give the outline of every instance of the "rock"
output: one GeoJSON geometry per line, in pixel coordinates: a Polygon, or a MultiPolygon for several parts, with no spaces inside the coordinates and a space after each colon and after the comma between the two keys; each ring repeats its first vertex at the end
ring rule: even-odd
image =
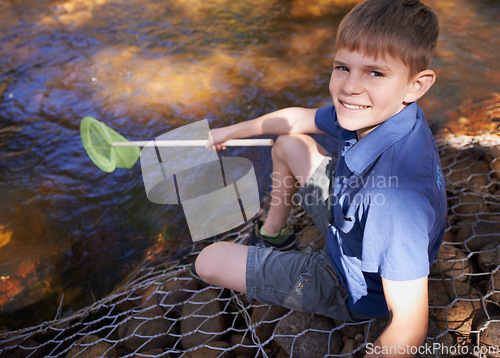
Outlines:
{"type": "MultiPolygon", "coordinates": [[[[354,337],[358,334],[363,334],[364,336],[365,328],[365,324],[358,324],[346,323],[339,331],[341,334],[346,336],[351,339],[356,338],[354,337]]],[[[344,324],[344,322],[339,322],[338,326],[344,324]]]]}
{"type": "MultiPolygon", "coordinates": [[[[288,356],[287,354],[284,350],[280,348],[277,354],[276,353],[276,358],[289,358],[289,354],[288,356]]],[[[250,358],[249,356],[248,358],[250,358]]]]}
{"type": "Polygon", "coordinates": [[[496,176],[497,179],[500,180],[500,158],[496,158],[495,160],[490,163],[491,167],[491,168],[494,172],[493,175],[496,176]]]}
{"type": "Polygon", "coordinates": [[[367,343],[374,343],[379,336],[380,336],[387,326],[389,321],[389,317],[379,317],[374,320],[369,324],[368,328],[367,339],[367,343]]]}
{"type": "Polygon", "coordinates": [[[431,277],[439,277],[454,278],[458,280],[463,281],[469,278],[469,275],[472,271],[471,266],[466,254],[459,249],[451,245],[443,244],[440,247],[436,256],[436,260],[431,267],[430,274],[431,277]]]}
{"type": "Polygon", "coordinates": [[[493,274],[492,276],[490,280],[489,279],[488,290],[490,292],[494,292],[489,297],[489,299],[496,303],[498,305],[500,305],[500,270],[493,274]]]}
{"type": "Polygon", "coordinates": [[[500,317],[492,317],[491,320],[484,320],[478,325],[480,341],[482,344],[490,346],[498,346],[500,339],[500,317]]]}
{"type": "Polygon", "coordinates": [[[182,304],[192,296],[199,288],[198,283],[190,278],[179,278],[166,282],[161,285],[161,290],[167,293],[162,297],[161,304],[168,312],[173,308],[176,312],[180,313],[182,309],[182,304]]]}
{"type": "Polygon", "coordinates": [[[364,334],[358,333],[354,336],[354,340],[358,343],[363,343],[365,341],[365,337],[364,334]]]}
{"type": "Polygon", "coordinates": [[[160,307],[161,295],[158,293],[159,285],[152,285],[146,289],[145,289],[141,297],[141,304],[143,309],[145,314],[146,313],[153,315],[161,316],[164,314],[164,310],[160,307]]]}
{"type": "Polygon", "coordinates": [[[421,348],[421,353],[415,355],[415,358],[435,358],[436,356],[439,358],[448,358],[449,354],[448,356],[446,349],[447,348],[441,349],[441,347],[453,347],[453,340],[452,336],[448,333],[442,333],[443,331],[436,322],[429,318],[428,324],[428,328],[427,337],[423,344],[423,348],[421,348]],[[442,334],[438,339],[437,338],[440,334],[442,334]],[[435,347],[439,347],[438,349],[434,349],[435,347]],[[433,349],[430,352],[429,349],[433,349]]]}
{"type": "Polygon", "coordinates": [[[151,357],[160,356],[163,358],[170,358],[170,355],[161,355],[163,354],[163,350],[161,349],[152,349],[154,350],[150,350],[146,351],[134,356],[134,358],[138,358],[151,357]]]}
{"type": "MultiPolygon", "coordinates": [[[[8,347],[2,345],[0,340],[0,348],[2,351],[2,357],[15,358],[23,358],[27,357],[38,358],[42,358],[46,357],[45,350],[47,349],[39,343],[30,338],[20,338],[13,341],[9,341],[8,347]]],[[[82,357],[90,357],[87,355],[83,354],[82,357]]],[[[111,355],[108,357],[117,357],[111,355]]],[[[82,350],[86,347],[82,347],[81,350],[82,350]]]]}
{"type": "Polygon", "coordinates": [[[218,299],[220,291],[213,289],[209,289],[200,291],[193,295],[190,300],[185,303],[182,309],[181,316],[181,333],[182,335],[181,342],[184,349],[189,349],[204,344],[210,340],[213,340],[222,335],[226,327],[221,301],[218,299]],[[199,331],[208,332],[203,333],[199,331]]]}
{"type": "Polygon", "coordinates": [[[478,161],[473,164],[469,169],[471,174],[471,176],[467,184],[467,188],[468,187],[475,191],[486,191],[489,184],[490,184],[489,171],[490,171],[488,163],[484,161],[478,161]]]}
{"type": "Polygon", "coordinates": [[[131,317],[122,323],[119,327],[118,333],[120,338],[124,339],[123,344],[129,351],[133,352],[140,348],[141,352],[160,348],[168,348],[172,346],[178,338],[169,334],[175,334],[175,322],[162,317],[151,315],[147,313],[131,317]]]}
{"type": "Polygon", "coordinates": [[[293,351],[293,357],[322,357],[328,354],[338,354],[342,346],[342,338],[340,333],[336,330],[334,331],[335,326],[331,320],[324,316],[294,311],[279,322],[274,339],[285,352],[291,357],[293,351]],[[327,345],[330,341],[330,346],[327,345]]]}
{"type": "Polygon", "coordinates": [[[464,282],[456,280],[455,281],[447,280],[429,280],[429,316],[436,321],[439,326],[444,329],[454,329],[460,331],[466,334],[471,330],[473,320],[476,314],[480,313],[481,305],[480,300],[481,294],[464,282]],[[443,308],[436,306],[443,306],[443,308]]]}
{"type": "Polygon", "coordinates": [[[480,252],[478,255],[478,265],[482,272],[492,272],[500,263],[500,256],[499,254],[500,250],[498,245],[494,243],[490,243],[481,248],[480,252]]]}
{"type": "Polygon", "coordinates": [[[500,222],[480,220],[469,224],[462,226],[457,233],[457,242],[464,242],[464,246],[467,251],[478,251],[487,244],[492,243],[499,245],[500,243],[500,222]]]}
{"type": "Polygon", "coordinates": [[[251,318],[251,324],[254,325],[257,336],[262,344],[265,342],[272,336],[279,317],[280,318],[290,311],[282,306],[272,305],[265,305],[259,304],[254,306],[252,311],[251,318]]]}
{"type": "Polygon", "coordinates": [[[231,347],[233,347],[231,352],[235,355],[254,357],[256,356],[258,349],[255,345],[250,338],[237,334],[233,334],[230,338],[229,342],[231,347]]]}
{"type": "Polygon", "coordinates": [[[448,230],[444,232],[443,239],[442,238],[443,243],[453,243],[457,242],[456,236],[456,232],[455,232],[452,230],[448,230]]]}
{"type": "Polygon", "coordinates": [[[452,185],[465,186],[475,191],[484,190],[490,182],[489,175],[489,168],[487,163],[483,161],[476,161],[469,158],[465,158],[454,164],[450,169],[451,171],[447,177],[452,185]]]}
{"type": "Polygon", "coordinates": [[[340,353],[341,355],[343,354],[347,354],[351,353],[356,349],[357,345],[355,340],[353,339],[348,339],[344,344],[344,345],[340,353]]]}
{"type": "Polygon", "coordinates": [[[466,192],[457,198],[452,200],[452,210],[455,214],[460,215],[474,215],[484,213],[490,213],[490,210],[483,196],[476,193],[466,192]]]}
{"type": "Polygon", "coordinates": [[[229,343],[221,341],[210,341],[207,345],[185,353],[181,356],[188,358],[218,358],[216,357],[224,358],[228,358],[232,356],[229,350],[230,346],[229,343]]]}
{"type": "Polygon", "coordinates": [[[115,358],[119,356],[115,348],[112,348],[111,344],[103,340],[99,341],[101,338],[95,335],[89,335],[78,340],[74,346],[70,348],[66,356],[66,358],[78,357],[85,358],[103,357],[108,358],[115,358]]]}

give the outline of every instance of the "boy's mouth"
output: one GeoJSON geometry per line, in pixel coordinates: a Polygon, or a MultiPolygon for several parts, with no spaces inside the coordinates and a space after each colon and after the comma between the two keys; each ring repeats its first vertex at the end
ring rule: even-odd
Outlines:
{"type": "Polygon", "coordinates": [[[361,105],[349,104],[344,102],[340,100],[339,99],[339,103],[346,108],[350,110],[361,110],[369,108],[370,106],[361,105]]]}

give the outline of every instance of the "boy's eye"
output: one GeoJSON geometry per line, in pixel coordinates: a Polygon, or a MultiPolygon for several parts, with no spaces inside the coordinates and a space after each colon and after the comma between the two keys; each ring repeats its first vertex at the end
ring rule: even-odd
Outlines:
{"type": "Polygon", "coordinates": [[[377,71],[371,71],[370,74],[371,76],[376,77],[383,77],[386,76],[382,73],[377,71]]]}
{"type": "Polygon", "coordinates": [[[349,71],[349,69],[347,67],[339,65],[338,65],[333,68],[336,70],[345,71],[349,71]]]}

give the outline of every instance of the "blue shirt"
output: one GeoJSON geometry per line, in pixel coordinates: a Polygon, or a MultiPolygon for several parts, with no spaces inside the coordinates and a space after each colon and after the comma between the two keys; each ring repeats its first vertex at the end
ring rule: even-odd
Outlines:
{"type": "Polygon", "coordinates": [[[322,131],[338,138],[338,161],[334,181],[333,198],[333,221],[328,234],[326,247],[328,255],[334,264],[343,284],[349,291],[348,305],[353,310],[373,316],[383,316],[389,314],[383,292],[381,278],[398,281],[422,278],[429,274],[430,268],[441,242],[446,223],[446,199],[445,186],[436,145],[423,113],[416,103],[412,103],[380,125],[358,141],[356,132],[344,130],[339,126],[334,106],[321,107],[316,114],[316,125],[322,131]]]}

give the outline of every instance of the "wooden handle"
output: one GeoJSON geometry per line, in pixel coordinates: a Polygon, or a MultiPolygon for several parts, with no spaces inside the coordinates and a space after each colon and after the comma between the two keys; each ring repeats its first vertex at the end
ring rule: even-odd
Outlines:
{"type": "MultiPolygon", "coordinates": [[[[147,147],[151,146],[164,147],[192,146],[206,146],[208,140],[158,140],[156,141],[137,141],[119,142],[115,142],[111,143],[111,146],[116,147],[147,147]]],[[[273,146],[273,139],[236,139],[234,140],[229,140],[221,144],[227,146],[273,146]]]]}

